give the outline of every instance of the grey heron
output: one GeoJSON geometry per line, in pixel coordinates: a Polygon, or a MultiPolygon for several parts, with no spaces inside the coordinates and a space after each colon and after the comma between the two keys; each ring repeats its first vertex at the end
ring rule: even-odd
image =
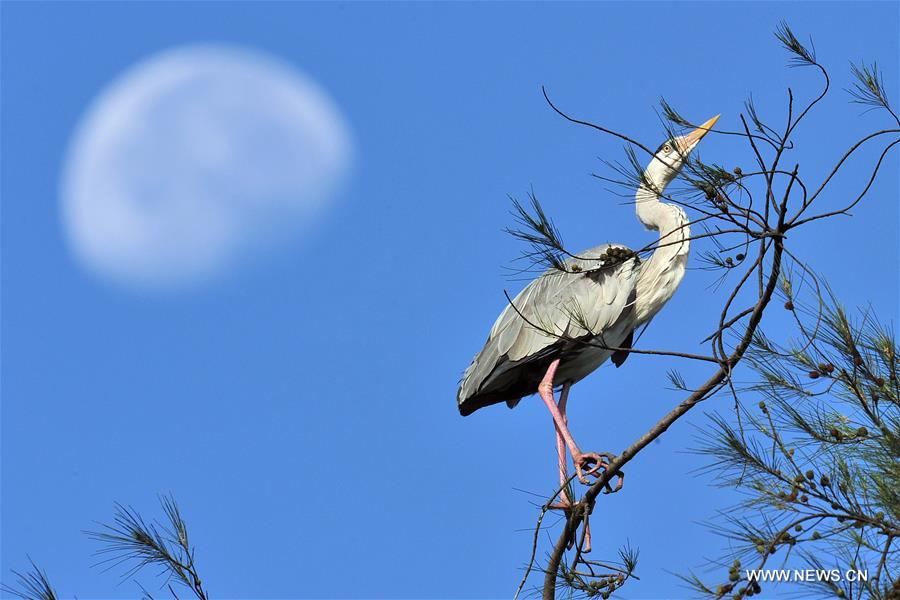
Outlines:
{"type": "Polygon", "coordinates": [[[688,217],[679,206],[661,201],[665,189],[677,176],[689,154],[719,119],[718,114],[687,134],[670,139],[661,144],[645,170],[635,197],[637,219],[648,229],[659,231],[659,241],[648,259],[641,261],[635,252],[620,244],[602,244],[567,259],[561,268],[553,268],[543,273],[510,301],[495,322],[485,344],[464,373],[457,395],[458,408],[463,417],[481,408],[505,401],[512,408],[524,397],[537,392],[553,416],[562,489],[567,485],[566,448],[571,455],[580,482],[588,484],[588,477],[607,465],[599,453],[581,451],[567,426],[566,405],[570,388],[610,358],[617,367],[626,360],[635,330],[650,321],[671,298],[684,276],[688,257],[690,233],[688,217]],[[561,386],[558,403],[554,398],[555,386],[561,386]]]}

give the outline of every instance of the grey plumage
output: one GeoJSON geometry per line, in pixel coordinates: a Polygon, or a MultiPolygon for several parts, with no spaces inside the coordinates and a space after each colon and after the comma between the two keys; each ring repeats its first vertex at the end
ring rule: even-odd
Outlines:
{"type": "Polygon", "coordinates": [[[615,352],[607,348],[622,347],[630,338],[634,328],[635,289],[641,264],[635,254],[620,244],[605,244],[588,250],[566,261],[564,270],[550,269],[533,281],[507,305],[493,326],[484,347],[476,356],[462,378],[457,397],[459,411],[465,416],[482,407],[501,402],[514,406],[522,397],[534,393],[550,362],[558,357],[563,359],[556,377],[556,383],[577,382],[594,370],[615,352]]]}

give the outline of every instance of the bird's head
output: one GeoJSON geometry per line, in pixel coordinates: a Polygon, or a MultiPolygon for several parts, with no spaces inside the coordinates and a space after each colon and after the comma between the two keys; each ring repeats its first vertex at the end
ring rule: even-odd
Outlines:
{"type": "Polygon", "coordinates": [[[649,180],[661,190],[678,175],[688,156],[700,141],[712,128],[721,115],[716,115],[692,131],[682,136],[677,136],[662,143],[656,151],[646,172],[649,180]]]}

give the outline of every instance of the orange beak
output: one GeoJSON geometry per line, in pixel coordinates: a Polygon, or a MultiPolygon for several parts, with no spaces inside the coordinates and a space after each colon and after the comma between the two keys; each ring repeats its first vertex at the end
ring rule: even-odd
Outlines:
{"type": "Polygon", "coordinates": [[[720,115],[716,115],[686,135],[681,138],[682,151],[686,153],[690,152],[711,129],[720,117],[720,115]]]}

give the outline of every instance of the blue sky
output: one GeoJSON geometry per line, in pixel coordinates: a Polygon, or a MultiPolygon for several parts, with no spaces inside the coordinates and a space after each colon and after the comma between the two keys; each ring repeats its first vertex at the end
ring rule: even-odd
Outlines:
{"type": "MultiPolygon", "coordinates": [[[[589,173],[605,171],[598,158],[622,158],[621,143],[562,121],[545,106],[541,85],[569,112],[623,130],[654,147],[663,136],[654,108],[661,94],[695,121],[722,113],[722,127],[737,128],[742,103],[751,91],[763,114],[779,121],[788,84],[804,99],[819,88],[813,72],[790,68],[770,32],[784,18],[804,37],[810,33],[834,80],[834,93],[801,128],[795,155],[812,181],[859,135],[887,124],[884,118],[847,102],[848,60],[878,60],[897,102],[897,3],[572,4],[6,3],[2,12],[2,571],[25,568],[28,555],[48,571],[62,595],[83,598],[135,597],[138,588],[92,566],[95,546],[81,531],[110,518],[115,500],[155,515],[157,493],[174,493],[188,519],[207,587],[218,598],[373,597],[510,597],[529,553],[536,499],[515,489],[549,493],[555,481],[551,420],[537,399],[460,418],[454,400],[457,381],[505,302],[502,290],[522,287],[504,271],[520,247],[500,230],[510,224],[508,194],[524,195],[533,185],[573,250],[612,240],[640,248],[651,239],[624,204],[589,173]],[[108,284],[82,268],[66,243],[59,212],[60,169],[75,125],[98,91],[135,62],[177,45],[200,42],[232,43],[280,57],[319,82],[342,111],[354,138],[355,167],[342,193],[303,241],[203,288],[171,294],[145,293],[108,284]]],[[[679,423],[630,465],[624,493],[604,499],[595,512],[595,552],[609,556],[627,539],[641,550],[640,579],[623,590],[627,599],[684,596],[672,572],[699,566],[723,544],[698,523],[735,500],[693,472],[704,460],[684,451],[707,421],[699,410],[679,423]]],[[[814,225],[792,242],[849,305],[870,303],[888,320],[898,307],[898,182],[895,158],[853,217],[814,225]]],[[[671,360],[633,355],[622,369],[604,367],[575,388],[569,406],[574,433],[585,448],[620,451],[679,399],[665,381],[671,360]]],[[[647,347],[698,351],[722,297],[710,288],[714,275],[695,268],[641,341],[647,347]]],[[[747,151],[729,140],[703,141],[702,156],[727,165],[750,164],[747,151]]],[[[823,200],[835,205],[854,191],[874,153],[865,151],[823,200]]],[[[690,383],[704,372],[689,364],[682,370],[690,383]]],[[[776,330],[786,323],[776,310],[766,326],[776,330]]]]}

